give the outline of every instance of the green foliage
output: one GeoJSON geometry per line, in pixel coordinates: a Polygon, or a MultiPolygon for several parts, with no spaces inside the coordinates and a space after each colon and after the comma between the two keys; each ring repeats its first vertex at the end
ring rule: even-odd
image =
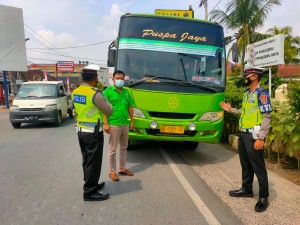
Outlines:
{"type": "Polygon", "coordinates": [[[270,151],[278,152],[278,161],[279,163],[280,153],[282,153],[291,157],[295,157],[299,159],[300,149],[300,113],[295,111],[294,107],[287,102],[272,102],[272,106],[273,110],[271,114],[271,128],[270,128],[266,143],[268,148],[269,154],[270,156],[270,151]]]}
{"type": "Polygon", "coordinates": [[[238,78],[238,76],[240,80],[240,75],[241,67],[239,66],[240,67],[235,67],[234,70],[231,75],[233,78],[238,78]]]}
{"type": "Polygon", "coordinates": [[[296,112],[300,113],[300,82],[295,81],[291,81],[288,85],[287,87],[288,93],[288,97],[291,105],[295,111],[296,112]]]}
{"type": "Polygon", "coordinates": [[[105,85],[101,82],[99,80],[96,86],[96,88],[99,88],[97,89],[102,90],[104,86],[105,85]]]}
{"type": "Polygon", "coordinates": [[[261,27],[266,19],[271,10],[272,6],[278,6],[281,4],[281,0],[272,0],[268,1],[264,0],[229,0],[226,5],[226,10],[215,9],[210,13],[212,21],[218,22],[226,27],[234,30],[238,30],[238,33],[236,35],[241,57],[241,61],[242,69],[243,71],[245,59],[245,51],[246,47],[250,42],[252,36],[255,31],[255,29],[261,27]]]}

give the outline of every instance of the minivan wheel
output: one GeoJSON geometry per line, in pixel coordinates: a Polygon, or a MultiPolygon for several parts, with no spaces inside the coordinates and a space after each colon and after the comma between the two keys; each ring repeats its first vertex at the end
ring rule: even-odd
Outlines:
{"type": "Polygon", "coordinates": [[[14,128],[20,128],[21,124],[22,123],[11,123],[14,128]]]}
{"type": "Polygon", "coordinates": [[[57,116],[55,123],[56,126],[60,126],[62,122],[62,115],[60,111],[58,111],[57,116]]]}

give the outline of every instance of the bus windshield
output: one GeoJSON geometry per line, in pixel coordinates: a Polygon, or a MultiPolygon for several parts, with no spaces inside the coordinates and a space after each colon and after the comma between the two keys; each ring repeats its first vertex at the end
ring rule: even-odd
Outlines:
{"type": "Polygon", "coordinates": [[[223,32],[221,27],[214,24],[204,23],[186,20],[176,21],[176,26],[173,26],[174,20],[165,18],[155,17],[134,19],[134,17],[123,18],[120,27],[117,62],[117,69],[124,71],[129,85],[142,80],[137,87],[141,89],[145,89],[180,92],[202,92],[197,86],[213,87],[219,92],[224,91],[225,85],[225,52],[223,44],[223,32]],[[158,77],[155,79],[147,79],[147,77],[158,77]],[[193,84],[187,88],[187,83],[193,84]]]}

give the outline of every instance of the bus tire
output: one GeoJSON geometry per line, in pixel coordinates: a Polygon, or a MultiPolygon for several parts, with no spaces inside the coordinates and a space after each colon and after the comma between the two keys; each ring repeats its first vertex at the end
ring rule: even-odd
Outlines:
{"type": "Polygon", "coordinates": [[[186,150],[193,151],[197,149],[199,142],[183,142],[183,145],[186,150]]]}

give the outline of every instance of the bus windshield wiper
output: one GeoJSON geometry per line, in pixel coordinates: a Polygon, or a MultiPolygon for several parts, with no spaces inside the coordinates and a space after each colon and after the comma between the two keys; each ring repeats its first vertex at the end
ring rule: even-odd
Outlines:
{"type": "Polygon", "coordinates": [[[168,77],[161,76],[155,75],[143,75],[147,78],[144,78],[129,85],[128,86],[128,87],[132,87],[145,82],[150,81],[157,79],[161,79],[170,80],[184,82],[184,81],[179,79],[168,77]]]}
{"type": "Polygon", "coordinates": [[[215,88],[202,85],[189,82],[181,81],[182,82],[177,82],[175,83],[174,81],[174,84],[179,84],[185,86],[195,87],[200,89],[212,92],[216,92],[215,93],[217,92],[217,88],[216,90],[215,88]]]}

